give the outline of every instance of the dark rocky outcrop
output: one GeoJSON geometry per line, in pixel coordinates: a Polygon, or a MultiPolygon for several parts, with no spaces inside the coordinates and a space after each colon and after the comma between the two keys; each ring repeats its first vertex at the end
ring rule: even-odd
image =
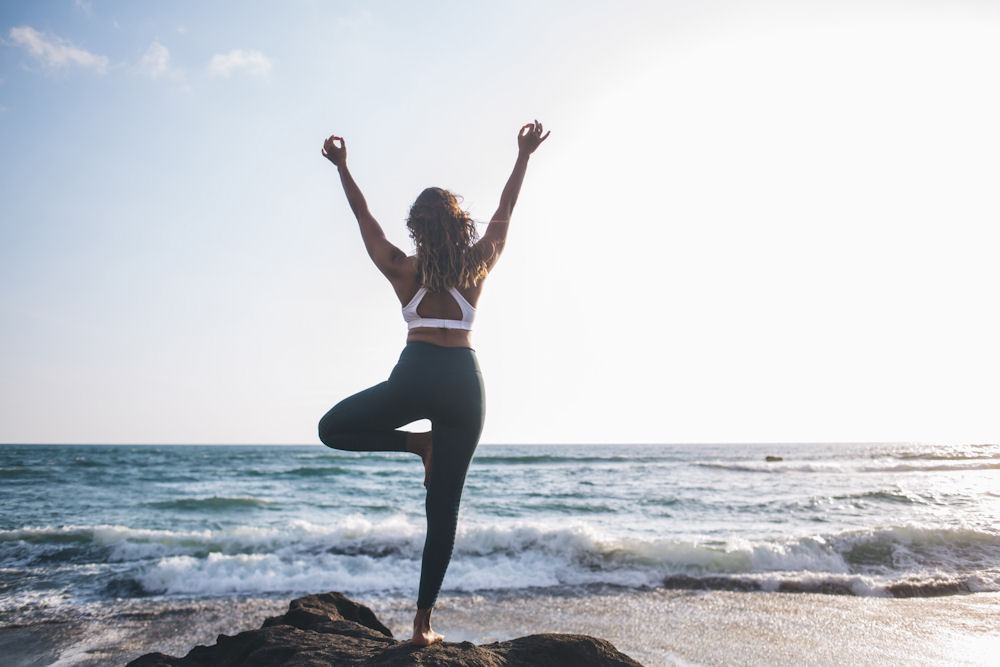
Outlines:
{"type": "Polygon", "coordinates": [[[388,667],[405,665],[487,667],[539,666],[566,667],[599,666],[642,667],[639,663],[618,651],[607,641],[583,635],[540,634],[479,646],[469,642],[457,643],[444,642],[420,649],[396,640],[370,609],[338,593],[328,593],[308,596],[291,601],[287,614],[266,620],[261,628],[232,636],[220,635],[213,646],[197,646],[182,658],[155,653],[145,655],[129,663],[128,667],[307,667],[352,666],[388,667]]]}

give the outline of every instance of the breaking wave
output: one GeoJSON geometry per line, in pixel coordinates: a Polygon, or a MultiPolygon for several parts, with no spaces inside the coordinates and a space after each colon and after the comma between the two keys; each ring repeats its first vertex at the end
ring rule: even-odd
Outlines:
{"type": "MultiPolygon", "coordinates": [[[[527,590],[598,585],[643,588],[753,590],[871,596],[921,597],[1000,590],[1000,535],[968,529],[926,529],[904,526],[783,540],[759,541],[696,542],[610,538],[582,525],[513,523],[499,526],[468,526],[460,531],[445,586],[450,591],[527,590]]],[[[297,593],[324,589],[352,593],[409,592],[418,582],[424,527],[401,516],[378,521],[350,516],[329,527],[296,520],[283,527],[243,527],[198,531],[142,530],[113,525],[28,528],[0,532],[0,553],[25,568],[106,563],[116,566],[106,591],[117,595],[297,593]]]]}

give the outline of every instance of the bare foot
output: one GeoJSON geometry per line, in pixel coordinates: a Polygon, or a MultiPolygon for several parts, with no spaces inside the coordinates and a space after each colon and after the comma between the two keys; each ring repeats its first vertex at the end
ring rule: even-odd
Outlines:
{"type": "Polygon", "coordinates": [[[444,640],[444,636],[432,630],[429,630],[419,633],[415,631],[412,638],[406,643],[421,647],[429,646],[434,643],[441,642],[444,640]]]}
{"type": "Polygon", "coordinates": [[[414,453],[420,456],[423,463],[425,474],[423,483],[426,489],[429,479],[429,474],[433,452],[432,441],[432,435],[429,430],[428,432],[410,433],[407,439],[407,451],[414,453]]]}
{"type": "Polygon", "coordinates": [[[430,617],[432,609],[427,609],[418,609],[413,622],[413,637],[406,643],[421,647],[427,646],[444,640],[444,636],[431,630],[430,617]]]}

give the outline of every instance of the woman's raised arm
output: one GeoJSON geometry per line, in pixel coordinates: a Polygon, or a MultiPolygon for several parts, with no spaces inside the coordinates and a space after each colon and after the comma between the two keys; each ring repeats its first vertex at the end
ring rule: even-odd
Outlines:
{"type": "Polygon", "coordinates": [[[341,183],[349,204],[357,220],[366,250],[378,269],[390,280],[400,275],[406,261],[406,254],[388,241],[381,226],[370,212],[366,201],[360,189],[354,180],[347,166],[347,154],[346,143],[342,137],[333,135],[325,140],[321,153],[338,168],[341,183]]]}
{"type": "Polygon", "coordinates": [[[526,171],[529,157],[548,136],[550,132],[543,133],[542,124],[536,120],[521,127],[517,137],[518,153],[514,167],[501,194],[499,205],[479,243],[485,248],[488,259],[488,266],[492,268],[503,249],[506,239],[510,218],[521,188],[526,171]]]}

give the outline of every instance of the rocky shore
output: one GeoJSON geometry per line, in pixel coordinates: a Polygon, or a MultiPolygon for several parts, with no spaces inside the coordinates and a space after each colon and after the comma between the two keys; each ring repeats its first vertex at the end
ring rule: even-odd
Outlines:
{"type": "Polygon", "coordinates": [[[284,615],[267,619],[259,629],[242,632],[234,636],[220,635],[213,646],[197,646],[182,658],[156,653],[147,654],[129,663],[128,667],[318,667],[362,665],[384,667],[419,665],[481,667],[547,666],[560,667],[592,666],[641,667],[639,663],[619,651],[608,641],[584,635],[556,634],[539,634],[478,646],[469,642],[456,643],[442,642],[428,647],[418,648],[396,640],[370,609],[338,593],[325,593],[294,599],[284,615]]]}

